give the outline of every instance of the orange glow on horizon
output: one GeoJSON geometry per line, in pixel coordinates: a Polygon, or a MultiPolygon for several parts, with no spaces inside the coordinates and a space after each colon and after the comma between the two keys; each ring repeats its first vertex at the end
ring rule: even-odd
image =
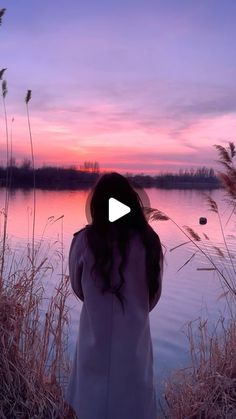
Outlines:
{"type": "MultiPolygon", "coordinates": [[[[74,166],[78,168],[86,161],[97,161],[102,171],[108,171],[113,170],[122,172],[139,173],[157,173],[165,171],[176,171],[180,168],[198,167],[204,165],[214,167],[214,161],[215,151],[212,146],[226,138],[232,138],[236,128],[235,114],[222,115],[196,120],[173,135],[171,128],[161,123],[150,130],[136,121],[124,116],[122,120],[111,123],[111,117],[108,113],[115,110],[110,106],[98,104],[92,109],[95,114],[94,119],[82,113],[80,121],[64,108],[64,112],[71,117],[67,120],[61,111],[51,111],[38,117],[32,111],[31,122],[36,166],[48,165],[61,166],[74,166]]],[[[16,115],[12,127],[12,135],[13,155],[18,161],[24,158],[30,158],[29,135],[25,116],[16,115]]],[[[2,151],[6,147],[3,140],[5,135],[4,130],[4,122],[3,117],[0,121],[1,129],[1,141],[0,146],[2,151]]],[[[4,152],[2,156],[1,164],[4,164],[4,152]]]]}

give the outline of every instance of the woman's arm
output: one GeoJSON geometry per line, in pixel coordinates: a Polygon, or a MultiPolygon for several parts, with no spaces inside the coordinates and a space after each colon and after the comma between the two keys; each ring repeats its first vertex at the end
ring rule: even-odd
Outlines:
{"type": "Polygon", "coordinates": [[[69,275],[71,283],[72,288],[74,292],[81,301],[84,301],[84,297],[81,283],[83,268],[83,256],[82,252],[83,250],[83,246],[81,246],[82,236],[82,235],[78,233],[74,236],[70,247],[69,256],[69,275]]]}
{"type": "Polygon", "coordinates": [[[160,275],[158,279],[159,284],[158,289],[154,296],[149,304],[149,312],[155,307],[159,300],[161,295],[162,289],[162,275],[160,275]]]}
{"type": "Polygon", "coordinates": [[[158,235],[157,237],[160,248],[159,255],[159,262],[158,260],[159,265],[158,274],[156,279],[158,284],[157,290],[153,297],[149,303],[149,312],[155,307],[159,300],[162,292],[162,287],[163,271],[164,257],[161,244],[159,237],[158,235]]]}

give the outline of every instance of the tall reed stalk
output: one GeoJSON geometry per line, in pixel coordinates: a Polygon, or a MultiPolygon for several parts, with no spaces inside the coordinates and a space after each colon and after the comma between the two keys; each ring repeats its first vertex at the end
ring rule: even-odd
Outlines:
{"type": "MultiPolygon", "coordinates": [[[[0,289],[1,287],[4,269],[5,259],[6,242],[7,228],[8,213],[9,203],[9,188],[8,190],[9,172],[8,170],[9,166],[9,143],[8,122],[6,104],[5,100],[7,93],[7,84],[6,80],[2,80],[2,97],[4,113],[5,125],[6,147],[6,180],[5,193],[4,216],[3,236],[2,245],[2,256],[1,260],[0,277],[0,289]]],[[[6,69],[2,69],[0,73],[0,78],[1,80],[2,76],[6,69]]]]}
{"type": "Polygon", "coordinates": [[[12,177],[13,155],[12,150],[13,152],[13,143],[12,145],[13,139],[13,129],[14,117],[12,117],[11,122],[10,139],[10,150],[9,169],[9,188],[11,188],[12,182],[12,177]]]}
{"type": "MultiPolygon", "coordinates": [[[[5,79],[2,83],[2,93],[6,132],[6,147],[7,151],[6,190],[4,216],[3,246],[0,250],[1,263],[0,272],[0,408],[0,418],[5,419],[11,418],[66,419],[76,418],[76,416],[64,401],[63,387],[71,367],[67,351],[67,345],[68,337],[67,333],[69,314],[66,304],[67,296],[71,293],[69,277],[64,274],[63,235],[63,219],[61,225],[61,258],[61,278],[56,287],[56,291],[50,300],[45,314],[39,313],[46,293],[41,279],[46,275],[49,270],[53,271],[48,255],[42,257],[39,253],[42,239],[36,253],[35,243],[36,195],[34,154],[28,103],[31,98],[31,90],[28,91],[25,99],[30,140],[34,183],[34,202],[32,240],[32,255],[21,258],[16,266],[14,256],[10,262],[8,272],[4,268],[7,239],[7,220],[9,197],[9,140],[7,114],[5,100],[7,92],[7,85],[5,79]]],[[[4,14],[6,9],[0,9],[0,25],[4,14]]],[[[12,163],[12,125],[11,128],[11,137],[10,154],[12,163]]],[[[1,79],[6,69],[1,69],[0,74],[1,79]]]]}
{"type": "Polygon", "coordinates": [[[35,252],[35,231],[36,211],[36,190],[35,169],[35,163],[34,156],[33,141],[31,127],[29,112],[29,102],[31,99],[31,94],[32,94],[31,90],[28,90],[25,99],[26,106],[27,116],[28,127],[30,140],[31,154],[32,163],[33,175],[33,212],[32,233],[32,258],[31,256],[32,265],[34,268],[35,252]]]}

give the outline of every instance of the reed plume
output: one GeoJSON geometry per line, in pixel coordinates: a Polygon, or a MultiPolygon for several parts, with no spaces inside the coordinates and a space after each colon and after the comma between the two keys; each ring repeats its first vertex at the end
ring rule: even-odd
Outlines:
{"type": "Polygon", "coordinates": [[[0,70],[0,79],[1,81],[4,73],[7,69],[8,68],[4,68],[0,70]]]}
{"type": "Polygon", "coordinates": [[[2,23],[2,18],[4,15],[6,11],[6,8],[2,8],[1,10],[0,8],[0,26],[2,23]]]}
{"type": "MultiPolygon", "coordinates": [[[[204,194],[207,203],[209,207],[209,210],[217,214],[221,231],[226,253],[229,259],[233,273],[231,276],[228,271],[218,266],[216,261],[209,255],[201,245],[201,236],[189,226],[180,227],[173,219],[159,210],[151,208],[146,210],[146,212],[152,221],[170,220],[189,240],[183,244],[191,242],[196,248],[210,263],[211,267],[209,268],[203,268],[200,270],[215,270],[219,276],[220,279],[227,288],[231,296],[234,298],[236,297],[236,268],[235,263],[230,251],[225,235],[221,217],[216,201],[211,196],[204,194]]],[[[218,150],[219,156],[218,162],[222,164],[226,172],[218,172],[218,176],[223,185],[225,191],[228,199],[227,201],[233,208],[233,209],[227,223],[233,214],[236,214],[236,170],[233,159],[236,155],[234,143],[230,142],[227,149],[220,145],[215,145],[216,149],[218,150]]],[[[178,271],[191,261],[195,253],[181,266],[178,271]]],[[[223,251],[218,248],[217,252],[220,257],[222,257],[223,251]]],[[[209,240],[209,237],[203,232],[205,239],[209,240]]],[[[215,246],[212,248],[216,250],[215,246]]]]}
{"type": "Polygon", "coordinates": [[[226,192],[226,195],[228,199],[228,203],[233,206],[233,213],[236,208],[236,168],[233,160],[236,155],[236,151],[235,146],[233,142],[229,142],[228,148],[219,145],[215,145],[215,147],[218,151],[219,155],[219,159],[218,161],[226,170],[223,172],[219,171],[218,176],[226,192]]]}

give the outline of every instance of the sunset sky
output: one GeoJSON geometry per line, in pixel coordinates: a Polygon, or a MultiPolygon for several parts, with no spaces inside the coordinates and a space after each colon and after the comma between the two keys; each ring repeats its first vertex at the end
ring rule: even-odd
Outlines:
{"type": "MultiPolygon", "coordinates": [[[[9,131],[12,127],[13,154],[19,162],[25,157],[31,157],[24,99],[27,89],[32,89],[32,99],[29,104],[36,159],[37,165],[48,164],[79,167],[86,160],[98,160],[102,169],[133,173],[140,172],[152,173],[201,166],[216,167],[217,153],[212,144],[227,145],[228,141],[236,141],[236,53],[235,49],[236,29],[236,0],[230,0],[161,0],[84,0],[36,0],[1,1],[0,9],[4,6],[7,10],[0,28],[0,68],[7,67],[5,75],[8,85],[6,103],[9,120],[9,131]],[[11,128],[12,116],[14,120],[11,128]]],[[[5,133],[2,105],[0,111],[0,163],[4,164],[6,160],[5,133]]]]}

